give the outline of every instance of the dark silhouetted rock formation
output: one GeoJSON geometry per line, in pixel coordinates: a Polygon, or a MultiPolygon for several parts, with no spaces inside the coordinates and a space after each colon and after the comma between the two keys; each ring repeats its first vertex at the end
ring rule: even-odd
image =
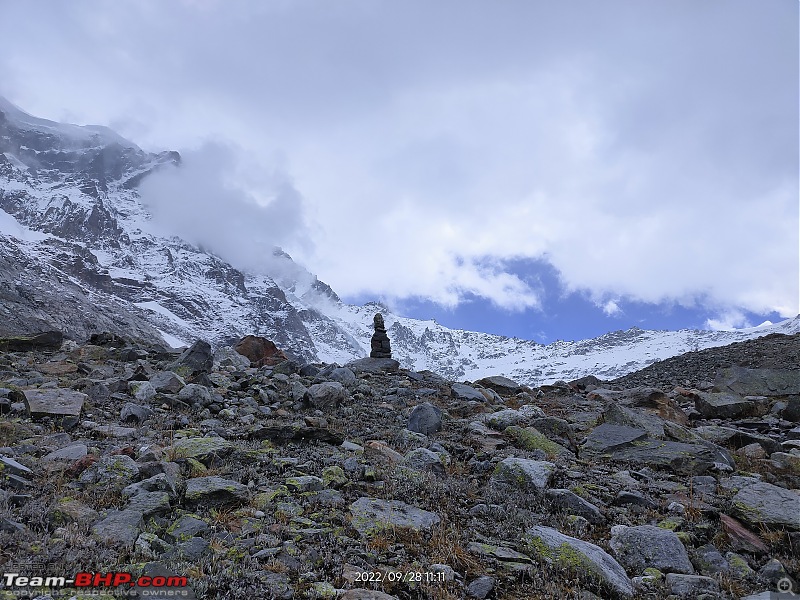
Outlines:
{"type": "Polygon", "coordinates": [[[384,321],[381,313],[376,313],[373,320],[374,328],[375,331],[371,339],[371,349],[370,358],[391,358],[391,349],[390,340],[386,332],[384,321]]]}

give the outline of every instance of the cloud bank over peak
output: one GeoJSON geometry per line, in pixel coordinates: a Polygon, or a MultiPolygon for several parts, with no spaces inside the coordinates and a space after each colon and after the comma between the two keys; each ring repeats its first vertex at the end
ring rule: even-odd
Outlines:
{"type": "Polygon", "coordinates": [[[787,318],[800,312],[798,177],[798,3],[753,3],[748,0],[678,0],[547,3],[516,0],[500,3],[461,1],[377,3],[362,1],[165,2],[143,0],[102,3],[77,1],[53,4],[45,14],[24,2],[7,6],[0,27],[6,50],[0,58],[1,93],[31,113],[52,119],[109,124],[147,149],[200,148],[181,171],[153,179],[145,190],[159,220],[239,265],[259,267],[258,243],[279,245],[344,297],[427,298],[449,308],[477,297],[510,312],[535,310],[555,295],[580,294],[610,319],[628,315],[629,303],[702,307],[724,321],[724,314],[777,313],[787,318]],[[543,286],[530,266],[545,263],[556,271],[555,288],[543,286]],[[203,145],[205,138],[231,144],[233,151],[203,145]]]}
{"type": "Polygon", "coordinates": [[[144,179],[139,189],[142,200],[152,216],[151,227],[160,232],[178,236],[189,242],[210,250],[235,266],[246,271],[268,273],[280,268],[284,261],[274,259],[273,250],[290,241],[301,247],[312,247],[304,214],[304,202],[289,176],[279,162],[267,167],[262,164],[252,164],[242,149],[230,145],[209,142],[196,149],[182,152],[182,165],[157,171],[144,179]]]}

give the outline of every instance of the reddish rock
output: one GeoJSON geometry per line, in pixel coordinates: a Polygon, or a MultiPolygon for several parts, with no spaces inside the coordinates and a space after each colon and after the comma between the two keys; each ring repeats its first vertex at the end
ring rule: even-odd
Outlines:
{"type": "Polygon", "coordinates": [[[726,514],[720,514],[720,520],[723,529],[727,534],[730,542],[733,548],[738,551],[743,551],[756,554],[765,554],[769,552],[769,549],[760,537],[746,528],[745,526],[736,519],[726,514]]]}
{"type": "Polygon", "coordinates": [[[235,351],[249,359],[252,367],[271,366],[276,365],[288,359],[285,353],[276,346],[272,341],[262,337],[248,335],[240,340],[234,347],[235,351]]]}

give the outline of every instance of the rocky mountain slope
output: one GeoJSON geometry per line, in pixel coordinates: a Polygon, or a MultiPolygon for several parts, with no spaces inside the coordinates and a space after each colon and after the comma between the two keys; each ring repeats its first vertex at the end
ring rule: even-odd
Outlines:
{"type": "Polygon", "coordinates": [[[200,337],[218,346],[248,334],[264,335],[305,361],[345,362],[368,355],[373,312],[383,311],[395,355],[404,367],[436,372],[453,379],[474,379],[499,372],[531,385],[575,378],[591,373],[610,379],[686,351],[727,344],[774,332],[789,333],[800,331],[800,318],[763,329],[732,332],[689,331],[657,332],[632,329],[578,342],[557,342],[545,346],[532,341],[474,332],[451,330],[436,323],[405,318],[376,305],[350,306],[342,303],[332,289],[276,248],[274,256],[280,275],[256,275],[240,271],[218,257],[179,238],[156,233],[136,188],[144,178],[160,169],[181,167],[177,152],[148,153],[106,128],[62,124],[32,117],[0,97],[0,314],[0,333],[19,334],[56,329],[81,342],[100,330],[122,333],[148,343],[160,340],[178,346],[200,337]]]}
{"type": "Polygon", "coordinates": [[[51,335],[31,340],[0,340],[0,574],[0,598],[69,596],[84,592],[144,597],[384,600],[527,599],[657,599],[754,600],[800,593],[800,364],[800,335],[767,337],[664,362],[613,384],[593,377],[531,389],[501,376],[460,384],[431,372],[403,369],[392,359],[361,359],[345,365],[303,365],[287,359],[261,368],[262,358],[198,342],[181,354],[111,335],[97,335],[83,345],[51,335]],[[682,385],[640,386],[654,377],[682,385]],[[113,571],[116,579],[95,579],[113,571]]]}

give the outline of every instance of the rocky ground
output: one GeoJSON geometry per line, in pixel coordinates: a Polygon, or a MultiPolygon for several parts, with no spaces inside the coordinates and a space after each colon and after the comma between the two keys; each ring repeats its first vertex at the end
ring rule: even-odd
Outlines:
{"type": "Polygon", "coordinates": [[[75,596],[76,585],[41,587],[35,577],[73,577],[80,572],[151,577],[163,587],[101,586],[93,595],[228,598],[448,599],[453,598],[767,598],[767,591],[799,592],[800,563],[800,336],[773,336],[669,359],[611,383],[590,378],[531,389],[501,377],[461,383],[447,381],[433,373],[400,370],[392,359],[364,359],[348,365],[307,365],[211,349],[201,341],[179,356],[157,347],[138,347],[112,335],[100,335],[81,345],[52,336],[0,341],[0,598],[75,596]],[[185,578],[189,587],[171,587],[158,576],[185,578]]]}

